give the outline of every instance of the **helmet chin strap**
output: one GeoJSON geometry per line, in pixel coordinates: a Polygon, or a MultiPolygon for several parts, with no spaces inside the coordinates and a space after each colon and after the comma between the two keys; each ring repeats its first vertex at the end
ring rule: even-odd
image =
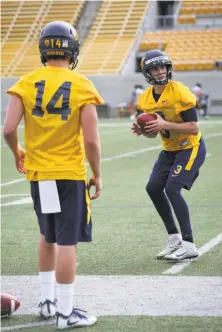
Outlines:
{"type": "Polygon", "coordinates": [[[167,83],[169,81],[167,79],[161,80],[155,80],[154,78],[155,81],[154,85],[163,85],[167,83]]]}
{"type": "Polygon", "coordinates": [[[167,72],[163,73],[155,75],[155,76],[151,75],[153,78],[155,82],[154,84],[157,85],[163,85],[167,83],[168,81],[167,76],[167,72]],[[159,79],[159,76],[163,75],[161,74],[165,74],[166,78],[165,76],[165,79],[159,79]],[[157,78],[155,78],[156,75],[157,78]]]}

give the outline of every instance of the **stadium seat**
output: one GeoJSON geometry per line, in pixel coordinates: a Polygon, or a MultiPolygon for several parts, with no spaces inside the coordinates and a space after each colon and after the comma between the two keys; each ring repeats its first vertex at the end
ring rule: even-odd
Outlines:
{"type": "Polygon", "coordinates": [[[85,74],[89,73],[98,74],[102,74],[117,73],[121,70],[121,66],[127,57],[137,33],[141,22],[146,12],[147,4],[148,2],[144,0],[137,2],[131,0],[123,1],[117,1],[111,0],[109,1],[103,1],[94,23],[88,36],[82,46],[80,53],[81,54],[79,63],[77,70],[85,74]],[[94,66],[94,72],[91,66],[92,62],[94,66]]]}
{"type": "Polygon", "coordinates": [[[50,1],[11,1],[13,2],[4,1],[2,8],[2,17],[5,17],[2,23],[3,33],[2,51],[3,55],[2,76],[20,76],[40,66],[41,65],[38,47],[38,41],[41,30],[47,22],[58,20],[64,20],[73,24],[77,22],[86,1],[50,1]],[[17,16],[14,20],[14,15],[17,11],[17,16]],[[9,25],[9,21],[11,21],[11,26],[9,25]],[[6,34],[9,29],[10,26],[10,31],[6,34]]]}
{"type": "Polygon", "coordinates": [[[215,69],[215,62],[221,60],[222,48],[222,29],[210,29],[208,30],[190,30],[182,31],[184,30],[164,31],[148,32],[143,35],[140,44],[140,51],[146,51],[153,48],[162,43],[162,47],[173,61],[177,70],[211,70],[215,69]]]}

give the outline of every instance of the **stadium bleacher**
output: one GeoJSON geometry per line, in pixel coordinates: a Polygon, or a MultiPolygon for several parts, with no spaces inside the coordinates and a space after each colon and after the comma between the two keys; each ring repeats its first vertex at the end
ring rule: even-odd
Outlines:
{"type": "MultiPolygon", "coordinates": [[[[2,17],[2,29],[1,33],[2,43],[2,62],[1,73],[2,77],[9,77],[20,76],[41,65],[38,50],[38,40],[41,30],[46,23],[55,20],[64,20],[71,23],[77,27],[87,1],[32,1],[1,1],[2,17]]],[[[77,71],[87,75],[114,74],[120,73],[123,65],[129,57],[141,30],[143,21],[150,9],[150,1],[123,0],[125,1],[107,0],[101,2],[96,15],[82,43],[77,71]]],[[[222,13],[222,1],[187,1],[181,0],[177,20],[181,26],[172,30],[150,31],[144,32],[139,44],[138,51],[143,52],[153,48],[159,48],[165,50],[173,61],[176,69],[180,71],[195,70],[206,70],[221,69],[216,64],[220,63],[222,51],[222,29],[217,28],[203,29],[192,28],[198,17],[206,17],[217,16],[222,13]]]]}
{"type": "Polygon", "coordinates": [[[20,76],[41,65],[38,48],[38,41],[41,30],[47,22],[58,20],[64,20],[73,24],[75,24],[78,19],[85,4],[85,1],[15,1],[11,2],[3,0],[2,5],[3,18],[2,23],[2,54],[2,76],[20,76]],[[14,11],[14,17],[11,15],[14,11]]]}
{"type": "Polygon", "coordinates": [[[181,24],[192,24],[196,22],[196,17],[201,16],[215,15],[219,15],[222,14],[222,2],[220,1],[214,1],[210,0],[204,1],[190,1],[182,0],[179,14],[178,18],[178,22],[181,24]]]}
{"type": "Polygon", "coordinates": [[[172,60],[177,70],[211,70],[215,68],[215,62],[220,59],[222,52],[222,29],[212,29],[208,30],[169,30],[150,32],[145,33],[140,43],[140,51],[146,51],[153,48],[163,48],[172,60]]]}
{"type": "Polygon", "coordinates": [[[122,64],[126,58],[134,41],[142,20],[147,8],[147,1],[142,1],[138,2],[134,0],[130,0],[128,1],[103,1],[97,16],[88,36],[85,41],[81,50],[81,56],[78,68],[82,73],[95,74],[99,74],[110,73],[114,74],[119,72],[122,64]]]}

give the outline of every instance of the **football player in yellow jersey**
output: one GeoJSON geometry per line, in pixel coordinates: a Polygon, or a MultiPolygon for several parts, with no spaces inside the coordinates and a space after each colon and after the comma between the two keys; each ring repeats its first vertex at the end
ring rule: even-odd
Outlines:
{"type": "Polygon", "coordinates": [[[159,133],[162,140],[163,149],[160,154],[154,166],[147,185],[146,190],[152,201],[166,228],[168,234],[168,238],[165,248],[157,255],[157,259],[167,259],[180,261],[184,259],[198,257],[198,252],[193,240],[192,230],[188,206],[181,193],[182,188],[189,190],[199,174],[199,169],[205,160],[206,154],[205,144],[200,132],[195,108],[196,102],[195,97],[189,89],[181,83],[172,80],[172,64],[167,55],[163,52],[159,50],[149,50],[142,60],[141,65],[142,72],[148,83],[152,85],[141,95],[137,105],[139,111],[156,114],[157,119],[146,124],[144,133],[136,123],[133,124],[132,131],[138,135],[142,134],[147,137],[154,137],[159,133]],[[173,216],[171,206],[179,223],[181,234],[179,232],[173,216]]]}
{"type": "Polygon", "coordinates": [[[91,82],[80,74],[70,71],[77,65],[79,52],[79,44],[77,32],[70,24],[62,21],[56,21],[48,24],[42,30],[39,42],[41,58],[44,67],[33,71],[23,77],[6,92],[12,96],[7,109],[4,127],[4,136],[7,143],[14,155],[17,168],[21,173],[25,173],[31,185],[31,193],[41,233],[38,254],[41,296],[40,313],[45,319],[57,315],[56,327],[60,329],[92,325],[97,321],[96,317],[80,314],[73,306],[73,289],[76,272],[76,247],[78,242],[91,242],[92,227],[90,209],[90,200],[88,190],[91,186],[95,186],[95,192],[90,199],[96,199],[100,196],[102,186],[100,160],[100,142],[97,125],[97,118],[96,105],[104,102],[91,82]],[[25,151],[20,145],[17,138],[17,128],[24,115],[25,151]],[[84,161],[85,153],[91,168],[92,176],[87,185],[86,167],[84,161]],[[56,279],[58,294],[58,307],[54,298],[55,294],[54,279],[56,279]]]}

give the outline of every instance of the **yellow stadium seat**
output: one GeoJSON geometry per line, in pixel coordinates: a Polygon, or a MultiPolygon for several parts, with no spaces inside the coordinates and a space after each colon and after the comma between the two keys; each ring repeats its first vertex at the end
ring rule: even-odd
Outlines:
{"type": "Polygon", "coordinates": [[[173,64],[177,70],[215,70],[215,62],[220,60],[221,56],[222,48],[222,29],[215,29],[213,30],[192,30],[182,31],[178,30],[170,31],[158,31],[150,33],[145,33],[141,41],[140,46],[140,50],[144,50],[145,47],[150,44],[152,46],[152,42],[161,40],[160,36],[163,36],[166,44],[165,50],[173,62],[173,64]]]}
{"type": "Polygon", "coordinates": [[[178,16],[178,23],[183,24],[194,24],[196,21],[196,16],[194,15],[182,15],[178,16]]]}

